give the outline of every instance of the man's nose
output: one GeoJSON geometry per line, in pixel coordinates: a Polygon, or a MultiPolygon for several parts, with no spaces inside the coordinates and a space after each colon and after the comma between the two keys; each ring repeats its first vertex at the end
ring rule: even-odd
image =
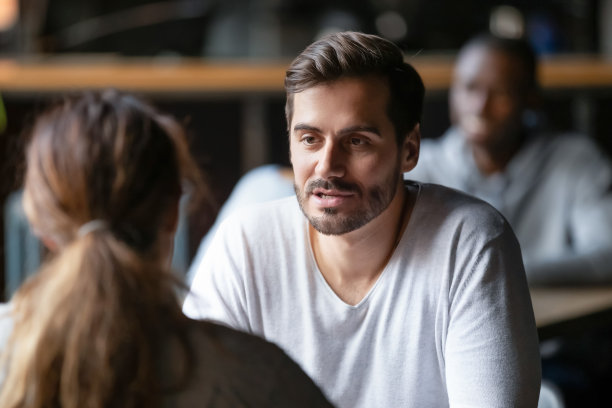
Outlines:
{"type": "Polygon", "coordinates": [[[473,92],[472,97],[471,105],[474,112],[478,114],[483,114],[487,112],[490,106],[491,98],[491,93],[485,89],[473,92]]]}
{"type": "Polygon", "coordinates": [[[338,144],[332,141],[328,141],[325,145],[320,151],[320,153],[316,169],[319,176],[325,179],[327,178],[340,177],[344,176],[345,172],[345,166],[346,154],[338,144]]]}

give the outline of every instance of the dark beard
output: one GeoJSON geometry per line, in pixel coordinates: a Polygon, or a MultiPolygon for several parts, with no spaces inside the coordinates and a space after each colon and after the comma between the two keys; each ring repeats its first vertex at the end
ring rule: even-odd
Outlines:
{"type": "Polygon", "coordinates": [[[357,185],[338,180],[328,181],[320,179],[314,181],[308,184],[304,195],[295,184],[294,187],[300,208],[313,227],[320,233],[326,235],[341,235],[358,229],[365,225],[382,213],[389,205],[393,199],[397,190],[397,185],[401,176],[398,163],[397,167],[390,177],[381,185],[370,189],[364,193],[357,185]],[[341,216],[335,208],[324,208],[322,216],[312,216],[306,213],[304,206],[306,200],[316,188],[334,189],[353,192],[359,196],[367,198],[367,205],[354,211],[352,214],[341,216]]]}

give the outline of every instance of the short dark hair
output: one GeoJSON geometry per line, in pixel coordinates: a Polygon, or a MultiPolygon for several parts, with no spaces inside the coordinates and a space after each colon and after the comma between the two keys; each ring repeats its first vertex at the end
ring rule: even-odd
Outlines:
{"type": "Polygon", "coordinates": [[[409,63],[405,62],[402,51],[392,42],[378,36],[355,32],[342,32],[328,35],[308,46],[299,56],[295,58],[286,72],[285,82],[286,98],[285,112],[288,128],[293,114],[293,95],[309,88],[345,77],[362,77],[374,75],[388,80],[390,93],[390,102],[387,110],[389,117],[395,128],[397,143],[401,144],[406,136],[421,120],[424,95],[424,87],[421,77],[409,63]]]}
{"type": "Polygon", "coordinates": [[[477,35],[464,44],[459,51],[459,56],[469,49],[476,48],[483,48],[499,52],[514,58],[522,64],[525,77],[525,85],[527,90],[533,90],[538,88],[537,73],[537,65],[538,63],[536,54],[530,43],[525,38],[512,38],[496,36],[490,33],[483,33],[477,35]]]}

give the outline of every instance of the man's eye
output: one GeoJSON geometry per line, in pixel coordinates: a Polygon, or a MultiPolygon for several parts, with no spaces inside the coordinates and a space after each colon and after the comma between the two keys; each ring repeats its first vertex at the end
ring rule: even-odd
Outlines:
{"type": "Polygon", "coordinates": [[[364,139],[355,137],[351,137],[350,140],[351,145],[358,146],[362,145],[366,143],[364,139]]]}
{"type": "Polygon", "coordinates": [[[513,90],[506,88],[499,88],[491,91],[491,95],[496,97],[499,98],[503,98],[507,99],[512,98],[513,94],[513,90]]]}
{"type": "Polygon", "coordinates": [[[306,135],[302,137],[302,143],[309,145],[314,143],[316,139],[314,136],[313,136],[306,135]]]}

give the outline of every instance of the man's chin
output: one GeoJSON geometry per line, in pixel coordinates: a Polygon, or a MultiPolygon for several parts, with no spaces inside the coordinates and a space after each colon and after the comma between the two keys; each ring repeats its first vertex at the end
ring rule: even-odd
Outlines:
{"type": "Polygon", "coordinates": [[[313,217],[307,216],[310,224],[316,231],[324,235],[331,235],[336,236],[346,234],[360,228],[368,222],[368,219],[360,216],[358,217],[341,217],[334,213],[327,213],[327,212],[322,215],[313,217]]]}
{"type": "Polygon", "coordinates": [[[465,138],[470,141],[479,142],[485,141],[489,139],[492,135],[494,133],[490,126],[483,120],[471,120],[466,119],[463,123],[462,121],[459,126],[465,138]]]}
{"type": "Polygon", "coordinates": [[[472,144],[487,144],[491,141],[492,137],[491,133],[487,132],[469,132],[465,131],[463,132],[465,140],[472,144]]]}

